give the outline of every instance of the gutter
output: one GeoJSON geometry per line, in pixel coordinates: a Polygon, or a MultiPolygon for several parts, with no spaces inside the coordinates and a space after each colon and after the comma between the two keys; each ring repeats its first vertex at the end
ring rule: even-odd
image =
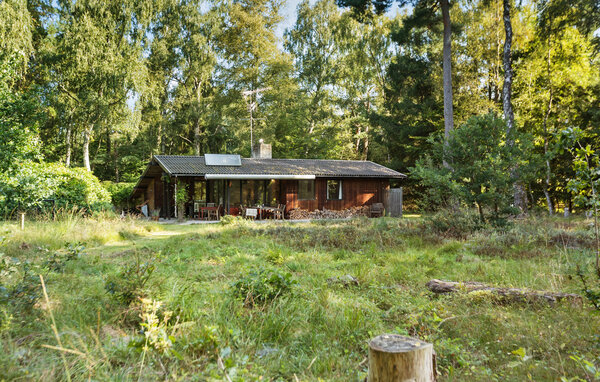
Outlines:
{"type": "Polygon", "coordinates": [[[272,179],[287,180],[313,180],[317,177],[314,175],[289,175],[285,174],[281,175],[271,174],[205,174],[204,176],[206,180],[213,179],[243,179],[268,180],[272,179]]]}

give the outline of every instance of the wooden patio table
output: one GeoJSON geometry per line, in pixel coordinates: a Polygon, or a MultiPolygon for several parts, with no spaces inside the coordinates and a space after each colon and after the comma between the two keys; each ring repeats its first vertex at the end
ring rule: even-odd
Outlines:
{"type": "Polygon", "coordinates": [[[255,207],[259,209],[259,219],[262,219],[262,212],[263,210],[266,211],[273,213],[277,210],[277,207],[263,206],[261,207],[255,207]]]}
{"type": "Polygon", "coordinates": [[[205,212],[212,211],[218,211],[218,208],[220,207],[215,206],[213,207],[200,207],[200,219],[203,220],[204,220],[204,218],[205,212]]]}

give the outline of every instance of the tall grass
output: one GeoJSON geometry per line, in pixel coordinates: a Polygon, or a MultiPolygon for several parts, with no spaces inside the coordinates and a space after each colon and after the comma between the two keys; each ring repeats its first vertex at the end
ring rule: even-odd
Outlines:
{"type": "Polygon", "coordinates": [[[28,219],[25,223],[25,228],[21,230],[18,223],[9,221],[0,222],[0,236],[5,238],[4,248],[3,252],[12,256],[18,256],[30,250],[34,250],[40,247],[51,250],[59,249],[70,243],[83,243],[90,246],[94,246],[129,239],[162,229],[159,224],[140,220],[129,216],[122,218],[115,214],[106,212],[96,213],[89,217],[84,217],[79,210],[74,209],[70,210],[59,210],[53,218],[49,215],[38,217],[34,220],[28,219]]]}
{"type": "MultiPolygon", "coordinates": [[[[498,285],[577,292],[580,286],[573,276],[574,264],[587,260],[589,253],[585,240],[556,241],[554,237],[584,237],[589,228],[584,220],[535,220],[519,222],[501,229],[485,227],[466,233],[452,230],[453,237],[433,234],[426,220],[376,219],[290,224],[240,224],[200,226],[167,226],[169,235],[146,237],[144,233],[156,227],[140,221],[72,216],[56,222],[27,222],[28,233],[12,229],[7,233],[10,250],[19,255],[22,241],[60,248],[66,242],[85,241],[99,245],[87,247],[85,255],[69,261],[60,272],[42,268],[43,259],[30,258],[44,275],[49,299],[36,304],[37,314],[16,318],[0,331],[0,379],[67,380],[67,371],[73,380],[183,380],[360,381],[366,376],[367,340],[376,335],[388,332],[415,336],[435,344],[441,380],[554,380],[577,377],[591,380],[572,355],[594,362],[600,355],[600,344],[597,338],[598,316],[586,306],[542,306],[502,305],[484,296],[432,296],[424,286],[430,278],[486,282],[498,285]],[[119,277],[145,301],[161,301],[150,321],[141,301],[125,302],[108,293],[107,282],[119,277]],[[137,285],[131,271],[142,262],[156,267],[148,281],[137,285]],[[148,346],[147,331],[162,335],[165,346],[148,346]],[[345,285],[327,280],[350,274],[358,280],[358,285],[345,285]],[[248,304],[249,287],[270,297],[248,304]],[[53,327],[58,329],[61,346],[42,347],[58,343],[53,327]],[[123,241],[125,231],[132,235],[123,241]],[[52,310],[55,323],[47,313],[52,310]]],[[[0,308],[11,315],[10,304],[0,308]]]]}

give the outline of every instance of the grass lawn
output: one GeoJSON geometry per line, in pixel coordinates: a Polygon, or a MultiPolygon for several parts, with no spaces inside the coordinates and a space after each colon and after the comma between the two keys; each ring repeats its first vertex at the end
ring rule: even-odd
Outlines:
{"type": "Polygon", "coordinates": [[[367,370],[367,340],[382,333],[403,333],[435,344],[440,381],[502,381],[593,380],[593,365],[585,369],[585,361],[598,364],[600,353],[600,316],[586,302],[576,307],[563,303],[552,305],[504,304],[483,293],[434,296],[424,286],[432,278],[460,281],[479,281],[497,285],[566,292],[581,293],[581,284],[576,275],[577,264],[591,271],[593,256],[590,225],[579,219],[531,219],[516,222],[506,228],[441,234],[426,217],[415,216],[403,219],[364,219],[302,223],[253,223],[234,220],[229,224],[161,226],[145,222],[71,217],[57,222],[28,222],[24,232],[11,222],[0,223],[0,237],[4,237],[0,270],[0,380],[76,380],[309,381],[363,381],[367,370]],[[349,275],[359,283],[346,285],[328,279],[349,275]],[[41,292],[39,274],[43,275],[49,300],[41,292]]]}

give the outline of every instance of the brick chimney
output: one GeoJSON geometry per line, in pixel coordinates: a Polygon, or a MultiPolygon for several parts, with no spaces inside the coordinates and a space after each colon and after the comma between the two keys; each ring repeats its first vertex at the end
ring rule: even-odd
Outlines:
{"type": "Polygon", "coordinates": [[[254,144],[253,148],[252,149],[252,158],[261,159],[272,159],[272,148],[271,144],[265,144],[261,138],[258,143],[254,144]]]}

